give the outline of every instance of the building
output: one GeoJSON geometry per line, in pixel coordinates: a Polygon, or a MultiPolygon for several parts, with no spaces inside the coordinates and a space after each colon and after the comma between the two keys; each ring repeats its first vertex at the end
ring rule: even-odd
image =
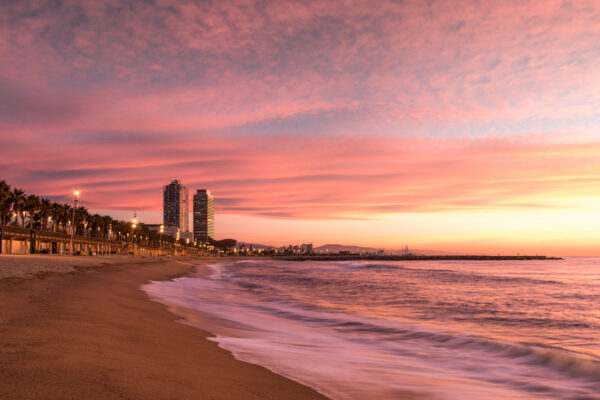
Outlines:
{"type": "Polygon", "coordinates": [[[176,237],[178,232],[179,232],[179,228],[177,225],[171,224],[140,224],[145,226],[151,231],[153,231],[160,232],[160,228],[162,225],[163,229],[163,234],[169,236],[176,238],[174,237],[176,237]]]}
{"type": "Polygon", "coordinates": [[[163,222],[165,226],[174,225],[178,227],[181,232],[189,232],[189,221],[188,192],[186,187],[181,184],[178,180],[174,180],[168,185],[163,187],[163,222]]]}
{"type": "Polygon", "coordinates": [[[209,238],[214,240],[214,198],[209,189],[199,189],[193,197],[193,227],[194,239],[198,242],[208,242],[209,238]]]}
{"type": "Polygon", "coordinates": [[[194,239],[192,232],[181,232],[178,226],[169,224],[166,225],[162,224],[140,224],[147,227],[151,231],[160,232],[162,226],[163,228],[163,235],[170,236],[176,239],[188,240],[192,244],[194,239]]]}
{"type": "Polygon", "coordinates": [[[311,243],[309,244],[302,244],[301,246],[301,250],[302,254],[313,254],[313,244],[311,243]]]}
{"type": "Polygon", "coordinates": [[[194,241],[194,239],[193,232],[181,232],[180,235],[180,239],[188,241],[189,243],[193,243],[194,241]]]}

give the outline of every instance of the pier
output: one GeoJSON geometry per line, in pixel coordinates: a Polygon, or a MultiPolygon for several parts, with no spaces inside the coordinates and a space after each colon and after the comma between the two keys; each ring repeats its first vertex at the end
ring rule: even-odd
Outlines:
{"type": "Polygon", "coordinates": [[[558,257],[549,257],[542,255],[528,256],[530,255],[500,255],[496,256],[486,255],[371,255],[349,254],[334,254],[330,255],[311,255],[283,256],[282,259],[289,261],[340,261],[363,260],[388,261],[420,261],[443,260],[447,261],[452,260],[485,261],[489,260],[494,261],[532,260],[558,260],[563,259],[558,257]]]}

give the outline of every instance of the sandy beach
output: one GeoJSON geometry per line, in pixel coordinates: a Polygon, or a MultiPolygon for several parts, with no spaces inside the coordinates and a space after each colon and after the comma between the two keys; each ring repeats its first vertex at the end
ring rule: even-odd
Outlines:
{"type": "Polygon", "coordinates": [[[322,399],[326,398],[311,389],[273,373],[264,368],[239,361],[206,338],[210,333],[176,322],[177,317],[167,311],[163,305],[151,301],[139,287],[150,280],[164,280],[189,273],[200,260],[158,260],[149,258],[113,257],[0,256],[0,324],[0,399],[322,399]]]}

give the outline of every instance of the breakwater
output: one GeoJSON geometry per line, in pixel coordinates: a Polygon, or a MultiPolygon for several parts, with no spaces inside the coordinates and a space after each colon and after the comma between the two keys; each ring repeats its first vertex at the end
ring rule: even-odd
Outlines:
{"type": "Polygon", "coordinates": [[[445,260],[461,260],[482,261],[486,260],[501,261],[526,260],[560,260],[560,257],[549,257],[542,255],[528,256],[530,255],[500,255],[496,256],[488,255],[371,255],[349,254],[333,254],[329,255],[308,255],[286,256],[280,258],[289,261],[335,261],[358,260],[398,261],[423,261],[432,260],[436,261],[445,260]]]}

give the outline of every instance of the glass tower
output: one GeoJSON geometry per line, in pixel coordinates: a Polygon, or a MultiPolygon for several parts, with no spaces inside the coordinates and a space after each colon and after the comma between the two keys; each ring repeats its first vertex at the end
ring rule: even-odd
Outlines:
{"type": "Polygon", "coordinates": [[[193,197],[193,227],[194,239],[200,242],[208,242],[209,238],[214,239],[214,198],[209,189],[199,189],[193,197]]]}
{"type": "Polygon", "coordinates": [[[188,215],[189,211],[188,202],[188,192],[186,187],[181,184],[178,180],[173,180],[170,184],[163,187],[163,223],[166,225],[175,225],[179,228],[181,232],[188,232],[189,228],[188,215]]]}

